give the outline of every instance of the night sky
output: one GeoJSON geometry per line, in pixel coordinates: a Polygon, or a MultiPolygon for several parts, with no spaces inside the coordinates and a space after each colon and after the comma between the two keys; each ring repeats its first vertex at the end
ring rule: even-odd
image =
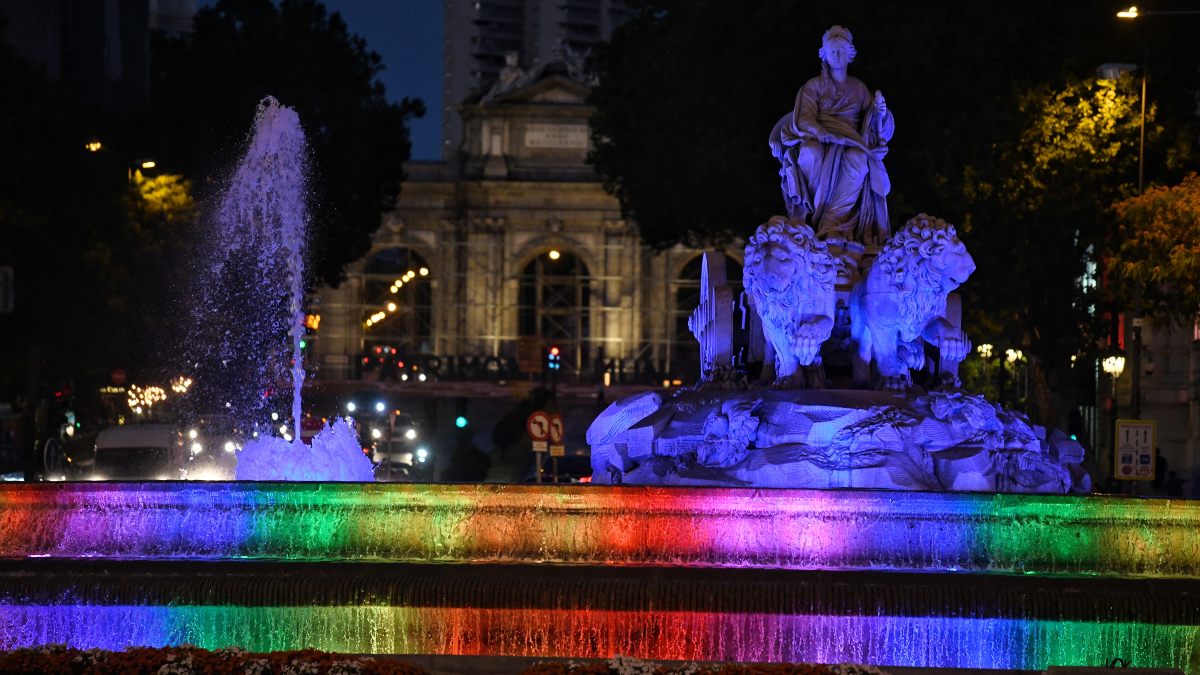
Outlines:
{"type": "MultiPolygon", "coordinates": [[[[380,54],[386,67],[381,76],[389,100],[398,101],[406,96],[420,98],[425,102],[427,111],[423,118],[410,121],[413,142],[412,159],[440,159],[442,47],[442,0],[323,0],[323,4],[332,11],[341,13],[350,30],[366,39],[369,47],[380,54]]],[[[198,0],[197,7],[206,7],[215,4],[216,0],[198,0]]]]}

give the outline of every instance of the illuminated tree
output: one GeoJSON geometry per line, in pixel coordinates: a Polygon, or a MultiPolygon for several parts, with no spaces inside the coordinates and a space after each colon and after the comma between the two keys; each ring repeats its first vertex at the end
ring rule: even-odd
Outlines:
{"type": "Polygon", "coordinates": [[[1120,227],[1120,246],[1106,261],[1115,277],[1144,287],[1143,309],[1149,317],[1161,323],[1191,321],[1200,307],[1200,176],[1191,172],[1177,185],[1166,187],[1152,187],[1143,194],[1120,201],[1114,207],[1120,227]]]}
{"type": "MultiPolygon", "coordinates": [[[[1071,81],[1057,87],[1038,85],[1018,97],[1009,140],[997,143],[990,161],[966,167],[964,189],[968,203],[964,237],[978,254],[979,270],[965,287],[967,320],[978,333],[1020,348],[1027,356],[1034,417],[1049,423],[1060,423],[1056,412],[1074,408],[1074,401],[1091,390],[1087,373],[1072,368],[1072,357],[1094,354],[1099,340],[1108,333],[1097,266],[1115,236],[1111,203],[1134,193],[1140,119],[1140,96],[1131,77],[1116,81],[1091,78],[1071,81]]],[[[1155,124],[1157,108],[1152,103],[1147,110],[1148,143],[1157,144],[1164,132],[1155,124]]]]}

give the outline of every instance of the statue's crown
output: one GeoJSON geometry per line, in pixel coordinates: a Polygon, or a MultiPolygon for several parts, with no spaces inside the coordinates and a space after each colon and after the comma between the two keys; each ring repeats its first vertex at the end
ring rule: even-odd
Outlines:
{"type": "Polygon", "coordinates": [[[848,43],[853,43],[853,38],[851,32],[847,29],[838,25],[834,25],[825,32],[822,38],[822,44],[826,43],[834,39],[838,39],[843,40],[848,43]]]}

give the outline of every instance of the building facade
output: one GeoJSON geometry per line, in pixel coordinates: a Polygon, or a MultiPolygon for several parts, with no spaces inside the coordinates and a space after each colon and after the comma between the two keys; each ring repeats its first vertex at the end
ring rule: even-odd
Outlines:
{"type": "MultiPolygon", "coordinates": [[[[319,292],[320,325],[312,345],[324,378],[363,377],[363,369],[401,377],[423,373],[442,379],[511,379],[543,375],[548,350],[557,347],[562,365],[558,377],[582,381],[655,381],[696,378],[698,347],[686,321],[698,304],[701,251],[680,246],[657,254],[640,244],[635,224],[622,218],[617,200],[608,193],[585,159],[590,148],[588,89],[565,63],[553,62],[526,73],[515,66],[491,90],[462,106],[464,153],[461,162],[413,163],[396,207],[376,235],[371,252],[349,269],[349,279],[338,288],[319,292]]],[[[740,246],[728,249],[730,279],[740,284],[740,246]]]]}
{"type": "Polygon", "coordinates": [[[595,44],[609,38],[614,29],[629,16],[622,0],[443,0],[444,47],[443,118],[443,159],[458,160],[463,137],[463,126],[458,107],[471,96],[477,95],[497,79],[509,53],[516,54],[520,62],[535,67],[557,60],[565,53],[583,55],[595,44]]]}

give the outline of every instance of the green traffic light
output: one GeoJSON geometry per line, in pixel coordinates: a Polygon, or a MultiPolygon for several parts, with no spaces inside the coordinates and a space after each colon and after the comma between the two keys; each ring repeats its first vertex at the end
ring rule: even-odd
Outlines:
{"type": "Polygon", "coordinates": [[[466,416],[458,415],[455,421],[456,427],[461,428],[465,428],[468,423],[466,416]]]}

